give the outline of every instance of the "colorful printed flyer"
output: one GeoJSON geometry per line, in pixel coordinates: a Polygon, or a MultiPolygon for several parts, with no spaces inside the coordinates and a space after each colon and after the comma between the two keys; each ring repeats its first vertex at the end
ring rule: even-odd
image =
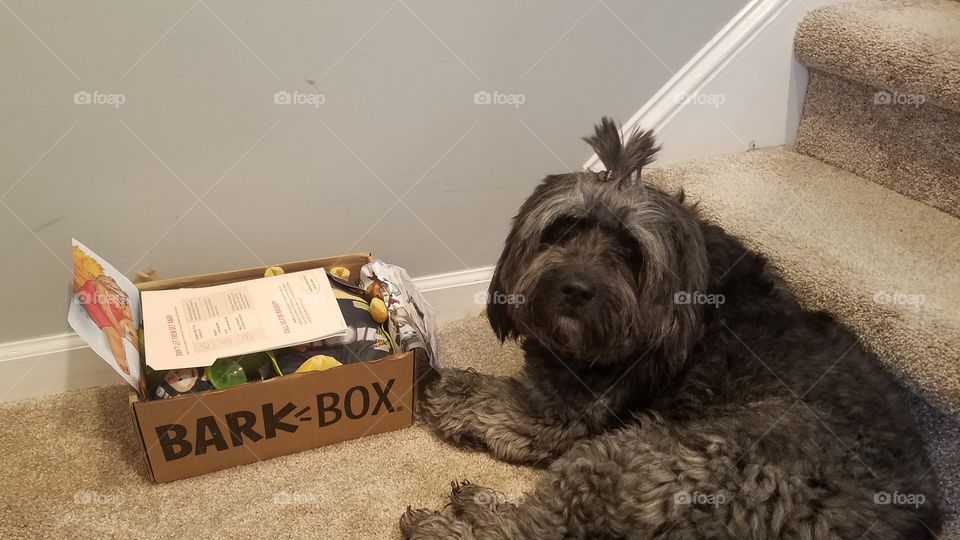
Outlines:
{"type": "Polygon", "coordinates": [[[135,389],[140,389],[140,363],[138,330],[140,326],[140,294],[137,288],[118,270],[74,239],[72,243],[73,277],[73,295],[68,314],[68,324],[95,352],[109,364],[135,389]]]}

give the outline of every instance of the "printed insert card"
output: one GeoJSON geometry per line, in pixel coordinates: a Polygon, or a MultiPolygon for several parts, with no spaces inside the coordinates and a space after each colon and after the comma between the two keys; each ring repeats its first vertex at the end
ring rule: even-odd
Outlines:
{"type": "Polygon", "coordinates": [[[345,332],[346,326],[325,271],[322,268],[203,288],[145,291],[141,293],[145,335],[146,362],[151,368],[159,370],[208,366],[219,358],[279,348],[328,338],[345,332]]]}

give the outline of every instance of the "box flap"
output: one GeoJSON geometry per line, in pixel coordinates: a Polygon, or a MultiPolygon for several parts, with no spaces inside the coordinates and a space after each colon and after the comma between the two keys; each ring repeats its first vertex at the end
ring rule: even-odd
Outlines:
{"type": "MultiPolygon", "coordinates": [[[[267,266],[256,267],[232,271],[197,275],[138,283],[136,287],[141,291],[210,286],[252,279],[263,276],[267,266]]],[[[355,283],[359,275],[360,268],[372,260],[372,256],[369,252],[352,254],[279,264],[287,272],[294,272],[322,267],[329,268],[336,266],[343,266],[351,271],[351,282],[355,283]]]]}

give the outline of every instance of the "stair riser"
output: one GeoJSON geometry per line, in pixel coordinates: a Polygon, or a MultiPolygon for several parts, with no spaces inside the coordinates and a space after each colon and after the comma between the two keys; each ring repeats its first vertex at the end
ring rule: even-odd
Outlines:
{"type": "Polygon", "coordinates": [[[925,101],[922,95],[894,94],[823,72],[811,69],[803,112],[794,149],[798,152],[821,160],[866,178],[883,186],[960,218],[960,113],[938,107],[925,101]]]}

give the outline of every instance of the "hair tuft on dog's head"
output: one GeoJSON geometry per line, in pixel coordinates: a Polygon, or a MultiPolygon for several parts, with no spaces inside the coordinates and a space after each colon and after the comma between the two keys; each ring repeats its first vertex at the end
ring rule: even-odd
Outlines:
{"type": "Polygon", "coordinates": [[[639,177],[642,168],[652,162],[660,148],[657,144],[652,131],[642,131],[637,127],[626,140],[621,139],[621,130],[611,118],[603,117],[599,123],[594,126],[594,134],[583,138],[592,147],[607,170],[609,179],[622,182],[633,177],[634,172],[639,177]]]}

